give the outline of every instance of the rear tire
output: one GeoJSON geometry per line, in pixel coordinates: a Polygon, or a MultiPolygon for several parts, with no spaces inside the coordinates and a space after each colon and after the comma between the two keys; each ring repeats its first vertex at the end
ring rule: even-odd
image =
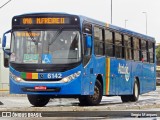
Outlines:
{"type": "Polygon", "coordinates": [[[138,101],[139,97],[139,85],[137,79],[134,84],[133,92],[133,96],[132,94],[130,98],[132,102],[134,102],[138,101]]]}
{"type": "Polygon", "coordinates": [[[43,107],[44,106],[49,102],[50,98],[48,96],[40,95],[27,95],[29,101],[33,106],[38,107],[43,107]]]}
{"type": "Polygon", "coordinates": [[[137,80],[135,80],[133,90],[133,95],[122,95],[121,98],[122,102],[127,102],[131,101],[132,102],[136,102],[139,98],[139,85],[137,80]]]}
{"type": "Polygon", "coordinates": [[[87,106],[93,106],[98,105],[101,101],[103,93],[102,88],[102,86],[100,82],[98,81],[100,80],[96,80],[95,86],[94,89],[94,95],[81,96],[79,99],[80,104],[78,105],[87,106]]]}

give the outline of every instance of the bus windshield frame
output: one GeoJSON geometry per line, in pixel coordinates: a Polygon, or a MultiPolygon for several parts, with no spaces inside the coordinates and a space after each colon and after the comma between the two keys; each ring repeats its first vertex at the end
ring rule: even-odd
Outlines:
{"type": "Polygon", "coordinates": [[[80,62],[82,58],[82,51],[81,38],[80,31],[77,29],[73,28],[67,29],[69,28],[61,28],[57,29],[33,29],[21,30],[15,29],[17,30],[12,31],[11,53],[10,60],[11,63],[24,64],[67,64],[80,62]]]}

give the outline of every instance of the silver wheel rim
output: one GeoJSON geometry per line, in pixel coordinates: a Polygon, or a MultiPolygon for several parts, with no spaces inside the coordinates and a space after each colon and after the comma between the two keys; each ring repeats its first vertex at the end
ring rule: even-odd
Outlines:
{"type": "Polygon", "coordinates": [[[136,82],[135,85],[135,90],[134,88],[135,92],[135,96],[137,99],[138,95],[138,86],[136,82]]]}

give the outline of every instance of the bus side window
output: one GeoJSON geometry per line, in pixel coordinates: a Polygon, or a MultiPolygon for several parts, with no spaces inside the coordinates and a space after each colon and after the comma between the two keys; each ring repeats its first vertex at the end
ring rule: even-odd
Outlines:
{"type": "Polygon", "coordinates": [[[154,63],[154,43],[152,42],[148,42],[148,49],[149,55],[150,63],[154,63]]]}
{"type": "Polygon", "coordinates": [[[142,39],[141,42],[141,49],[143,57],[143,59],[141,57],[141,61],[142,60],[145,62],[147,62],[147,45],[146,41],[142,39]]]}
{"type": "Polygon", "coordinates": [[[113,57],[114,53],[113,55],[114,52],[113,51],[113,32],[109,31],[110,30],[105,30],[105,50],[106,56],[113,57]]]}
{"type": "Polygon", "coordinates": [[[104,30],[98,27],[94,27],[94,51],[95,55],[99,55],[98,56],[104,55],[104,33],[103,35],[104,31],[104,30]]]}
{"type": "Polygon", "coordinates": [[[140,43],[138,38],[133,37],[133,44],[134,48],[133,46],[134,50],[134,60],[139,61],[140,59],[140,54],[139,56],[140,51],[139,53],[140,49],[140,43]]]}
{"type": "Polygon", "coordinates": [[[129,60],[132,59],[131,50],[131,40],[129,36],[128,35],[124,35],[123,40],[124,38],[124,44],[125,48],[124,52],[125,50],[125,59],[129,60]]]}
{"type": "Polygon", "coordinates": [[[122,35],[120,33],[116,33],[115,31],[115,56],[118,58],[122,58],[122,35]]]}

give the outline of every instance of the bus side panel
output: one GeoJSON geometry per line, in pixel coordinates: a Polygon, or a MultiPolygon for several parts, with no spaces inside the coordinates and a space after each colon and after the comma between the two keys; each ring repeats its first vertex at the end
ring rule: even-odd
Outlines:
{"type": "Polygon", "coordinates": [[[117,79],[116,77],[117,83],[117,89],[118,87],[117,95],[123,95],[130,94],[131,92],[131,88],[132,78],[133,80],[132,75],[132,71],[131,73],[132,69],[132,62],[130,61],[126,62],[126,60],[118,60],[117,67],[118,68],[117,71],[118,69],[117,75],[117,79]]]}
{"type": "MultiPolygon", "coordinates": [[[[100,57],[93,57],[94,61],[93,74],[94,72],[95,79],[95,81],[97,76],[99,73],[102,77],[102,80],[103,84],[102,82],[103,86],[102,84],[103,88],[103,93],[104,95],[106,91],[106,87],[105,74],[106,74],[105,71],[105,66],[106,62],[105,64],[106,58],[107,57],[102,56],[100,57]]],[[[94,90],[94,87],[91,89],[94,90]]]]}
{"type": "Polygon", "coordinates": [[[89,62],[88,62],[84,69],[84,73],[82,79],[81,90],[82,88],[81,94],[84,95],[93,95],[94,93],[94,85],[96,77],[93,73],[94,67],[93,68],[94,64],[94,60],[92,56],[89,62]]]}
{"type": "Polygon", "coordinates": [[[155,68],[154,64],[143,63],[143,78],[142,82],[143,80],[142,85],[142,93],[144,93],[152,91],[156,89],[156,79],[155,72],[155,68]]]}
{"type": "Polygon", "coordinates": [[[111,58],[110,63],[110,90],[109,95],[122,95],[131,94],[132,90],[131,88],[132,78],[131,72],[132,66],[132,62],[130,61],[126,62],[125,60],[119,59],[111,58]]]}
{"type": "Polygon", "coordinates": [[[109,93],[106,95],[116,95],[116,90],[117,92],[116,87],[116,83],[115,72],[117,71],[117,67],[115,63],[115,61],[116,63],[115,58],[108,58],[106,59],[110,59],[110,63],[107,63],[107,65],[109,68],[108,69],[110,70],[106,71],[106,74],[108,74],[107,78],[108,76],[108,79],[106,79],[109,85],[108,84],[109,88],[109,93]]]}

